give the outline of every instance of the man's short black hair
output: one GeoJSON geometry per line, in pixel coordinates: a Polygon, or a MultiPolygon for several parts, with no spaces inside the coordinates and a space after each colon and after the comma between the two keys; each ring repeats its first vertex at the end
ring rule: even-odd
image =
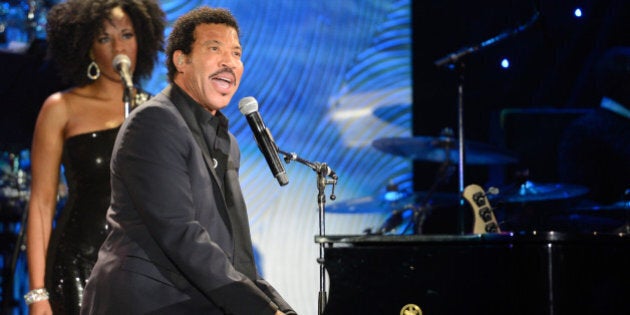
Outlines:
{"type": "Polygon", "coordinates": [[[237,21],[229,10],[221,8],[212,8],[204,6],[190,11],[177,19],[169,36],[166,51],[167,58],[166,63],[168,71],[169,82],[173,82],[177,70],[172,59],[175,51],[180,50],[186,55],[191,53],[193,44],[195,40],[194,36],[194,32],[197,26],[201,24],[224,24],[235,29],[240,38],[240,33],[237,21]]]}

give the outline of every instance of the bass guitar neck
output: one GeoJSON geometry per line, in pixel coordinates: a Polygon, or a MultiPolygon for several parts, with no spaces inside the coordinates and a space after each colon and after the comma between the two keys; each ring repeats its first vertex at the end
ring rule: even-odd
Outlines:
{"type": "Polygon", "coordinates": [[[477,234],[492,233],[500,233],[501,231],[486,193],[482,187],[474,184],[466,186],[463,192],[463,197],[471,206],[474,216],[473,233],[477,234]]]}

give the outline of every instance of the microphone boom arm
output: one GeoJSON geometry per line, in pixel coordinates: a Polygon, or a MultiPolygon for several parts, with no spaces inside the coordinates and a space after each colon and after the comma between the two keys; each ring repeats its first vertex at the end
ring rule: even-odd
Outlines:
{"type": "Polygon", "coordinates": [[[467,55],[475,52],[481,49],[495,44],[501,41],[517,34],[525,30],[531,26],[539,18],[540,14],[539,12],[536,12],[526,23],[514,29],[509,30],[505,31],[498,35],[482,42],[476,45],[471,46],[462,48],[439,59],[434,62],[435,65],[439,67],[446,65],[452,64],[456,62],[463,57],[467,55]]]}

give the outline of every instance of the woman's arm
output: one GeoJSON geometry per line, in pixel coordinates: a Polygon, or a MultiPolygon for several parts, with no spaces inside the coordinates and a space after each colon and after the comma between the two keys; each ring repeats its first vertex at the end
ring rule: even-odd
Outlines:
{"type": "MultiPolygon", "coordinates": [[[[31,290],[44,288],[46,258],[57,201],[57,193],[59,182],[61,160],[64,138],[64,128],[67,120],[67,116],[62,93],[57,93],[50,96],[44,103],[37,118],[31,151],[31,173],[32,177],[28,213],[26,236],[27,261],[29,273],[29,284],[31,290]]],[[[30,314],[51,314],[50,304],[45,300],[30,304],[30,314]]]]}

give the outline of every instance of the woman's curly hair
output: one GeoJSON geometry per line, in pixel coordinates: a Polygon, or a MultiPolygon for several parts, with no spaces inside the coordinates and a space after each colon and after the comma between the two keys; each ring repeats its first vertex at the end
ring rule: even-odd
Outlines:
{"type": "Polygon", "coordinates": [[[240,32],[238,24],[235,18],[229,10],[221,8],[212,8],[204,6],[192,10],[178,18],[174,24],[171,32],[169,36],[166,51],[167,58],[166,63],[169,81],[173,82],[177,70],[172,59],[174,51],[180,50],[187,55],[191,53],[193,44],[195,40],[194,36],[194,32],[197,26],[201,24],[224,24],[235,29],[240,37],[240,32]]]}
{"type": "Polygon", "coordinates": [[[138,46],[134,78],[135,83],[151,74],[159,51],[163,51],[164,37],[164,30],[166,23],[165,14],[155,0],[68,0],[52,7],[47,18],[47,38],[50,55],[59,68],[61,77],[65,82],[77,86],[82,86],[93,82],[86,75],[88,65],[92,62],[89,53],[95,38],[102,32],[103,22],[109,19],[111,11],[116,7],[121,7],[129,16],[132,21],[138,46]]]}

